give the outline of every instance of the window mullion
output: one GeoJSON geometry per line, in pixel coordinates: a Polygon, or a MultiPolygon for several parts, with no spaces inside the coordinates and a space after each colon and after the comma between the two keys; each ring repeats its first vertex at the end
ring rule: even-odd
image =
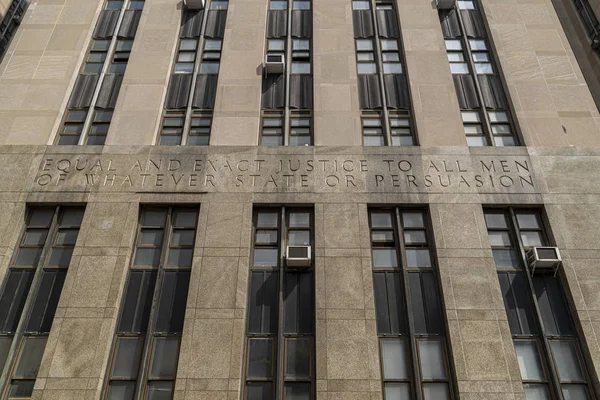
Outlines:
{"type": "Polygon", "coordinates": [[[150,312],[145,336],[140,364],[138,372],[138,379],[134,399],[139,400],[145,400],[148,372],[151,367],[149,364],[151,358],[152,342],[154,339],[154,333],[155,325],[160,298],[160,294],[162,287],[162,283],[164,279],[164,267],[166,263],[169,243],[170,243],[172,232],[172,209],[170,206],[167,212],[160,257],[150,312]]]}
{"type": "Polygon", "coordinates": [[[383,64],[381,47],[378,24],[376,14],[376,0],[370,0],[371,6],[371,18],[373,22],[375,37],[374,35],[375,47],[375,53],[376,61],[378,65],[377,70],[379,84],[381,88],[381,100],[383,115],[383,121],[384,133],[386,140],[386,146],[392,146],[390,131],[391,133],[389,118],[389,112],[387,107],[386,88],[383,76],[383,64]]]}
{"type": "Polygon", "coordinates": [[[283,146],[289,146],[290,126],[290,80],[291,68],[293,60],[293,50],[291,34],[292,24],[292,20],[293,0],[288,0],[287,15],[286,50],[285,86],[285,97],[284,120],[283,146]]]}
{"type": "Polygon", "coordinates": [[[408,323],[408,329],[409,333],[408,338],[411,356],[411,364],[413,376],[412,383],[412,387],[416,400],[422,400],[421,376],[417,354],[415,330],[413,311],[410,294],[410,290],[408,278],[407,263],[407,259],[405,251],[405,245],[401,220],[400,210],[395,207],[395,214],[396,218],[395,222],[397,229],[396,231],[398,236],[398,248],[401,259],[401,269],[404,292],[404,298],[406,306],[408,323]]]}
{"type": "MultiPolygon", "coordinates": [[[[483,131],[490,146],[496,146],[491,131],[491,125],[481,88],[479,82],[472,55],[469,39],[467,36],[462,17],[462,13],[459,7],[455,4],[455,9],[460,28],[462,40],[466,54],[466,62],[467,62],[472,75],[480,106],[480,112],[483,116],[483,131]]],[[[487,51],[491,54],[491,49],[487,51]]]]}
{"type": "Polygon", "coordinates": [[[545,329],[541,316],[541,313],[535,293],[532,277],[529,271],[526,253],[521,240],[516,215],[513,208],[509,208],[509,219],[516,237],[516,242],[522,259],[531,298],[536,316],[536,321],[540,330],[541,342],[543,349],[543,353],[541,355],[548,366],[551,381],[554,388],[554,394],[558,400],[563,400],[564,398],[561,388],[560,381],[556,368],[551,357],[552,354],[549,341],[545,329]]]}
{"type": "Polygon", "coordinates": [[[99,75],[97,83],[87,113],[79,140],[78,145],[84,145],[88,137],[88,133],[93,121],[95,105],[98,99],[101,88],[115,52],[118,39],[118,33],[124,17],[125,12],[128,8],[130,0],[125,0],[120,11],[119,15],[111,40],[102,69],[99,75]]]}
{"type": "Polygon", "coordinates": [[[181,141],[181,145],[187,145],[190,129],[191,131],[191,123],[193,111],[193,102],[196,83],[202,61],[204,50],[205,32],[209,13],[212,0],[207,0],[204,7],[200,35],[198,38],[196,52],[196,57],[192,74],[192,80],[190,88],[190,92],[184,118],[184,123],[181,141]]]}
{"type": "MultiPolygon", "coordinates": [[[[36,266],[34,276],[28,293],[26,299],[16,331],[13,336],[12,342],[6,358],[6,363],[0,377],[0,393],[3,399],[6,394],[16,359],[20,348],[22,339],[24,335],[25,326],[33,307],[34,301],[36,296],[32,295],[38,291],[41,283],[43,272],[43,268],[45,264],[48,253],[58,229],[58,217],[61,209],[60,206],[56,206],[48,234],[41,253],[40,257],[36,266]]],[[[27,223],[21,235],[27,230],[27,223]]],[[[33,212],[30,209],[29,213],[33,212]]]]}
{"type": "Polygon", "coordinates": [[[284,355],[285,357],[283,332],[284,330],[284,290],[285,276],[287,268],[284,265],[284,257],[287,243],[286,238],[287,234],[286,223],[286,209],[283,205],[280,210],[280,221],[279,221],[281,228],[279,232],[280,234],[279,282],[278,301],[278,320],[277,343],[277,353],[276,357],[277,363],[276,368],[275,387],[276,393],[275,398],[279,399],[283,398],[284,388],[284,355]]]}

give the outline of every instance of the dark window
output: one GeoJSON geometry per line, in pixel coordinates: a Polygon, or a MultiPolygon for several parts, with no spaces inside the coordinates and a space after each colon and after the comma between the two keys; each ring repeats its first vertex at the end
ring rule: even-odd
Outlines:
{"type": "Polygon", "coordinates": [[[140,380],[144,382],[142,389],[149,399],[172,399],[181,337],[183,328],[195,241],[198,209],[185,207],[161,207],[145,206],[141,210],[134,255],[121,308],[119,325],[116,334],[109,374],[108,386],[105,393],[105,399],[133,399],[140,380]],[[141,360],[148,363],[141,367],[141,360]]]}
{"type": "Polygon", "coordinates": [[[67,271],[82,222],[84,209],[80,207],[60,207],[31,208],[28,212],[26,226],[6,276],[0,301],[0,361],[3,368],[10,368],[10,378],[9,398],[27,398],[31,396],[47,340],[59,301],[67,271]],[[7,360],[8,353],[14,338],[17,342],[17,351],[13,360],[7,360]],[[17,331],[18,324],[23,319],[23,331],[17,331]],[[28,297],[31,299],[27,308],[24,307],[28,297]],[[34,279],[39,282],[32,291],[34,279]]]}
{"type": "Polygon", "coordinates": [[[381,372],[385,399],[397,399],[412,398],[411,393],[418,390],[424,399],[450,399],[454,397],[449,363],[447,357],[448,352],[445,340],[445,320],[439,295],[438,279],[429,243],[429,230],[426,212],[416,209],[379,209],[373,208],[369,212],[373,267],[373,283],[376,313],[377,331],[380,338],[381,372]]]}
{"type": "Polygon", "coordinates": [[[485,218],[488,230],[488,235],[494,257],[508,320],[520,369],[526,397],[534,399],[550,399],[562,392],[565,399],[588,399],[591,392],[590,382],[577,335],[563,288],[561,276],[536,270],[535,275],[527,264],[526,252],[533,247],[550,245],[539,211],[535,210],[509,208],[500,210],[485,210],[485,218]]]}
{"type": "Polygon", "coordinates": [[[514,146],[519,144],[515,131],[515,126],[499,72],[496,66],[490,45],[482,14],[476,6],[476,1],[458,1],[457,6],[450,10],[440,10],[439,15],[445,40],[448,61],[453,78],[461,112],[466,139],[468,146],[514,146]]]}
{"type": "Polygon", "coordinates": [[[113,112],[130,55],[144,4],[142,0],[134,0],[129,2],[128,10],[122,10],[126,3],[121,0],[106,0],[102,11],[95,27],[94,34],[79,75],[66,108],[64,117],[55,142],[59,145],[104,145],[111,121],[113,112]]]}
{"type": "Polygon", "coordinates": [[[255,210],[253,221],[253,254],[250,268],[247,327],[246,332],[247,337],[244,398],[248,400],[253,399],[274,399],[282,397],[290,399],[315,399],[314,318],[315,309],[314,298],[314,275],[312,265],[303,269],[288,267],[285,262],[286,246],[313,246],[314,234],[312,209],[284,208],[261,208],[255,210]],[[279,298],[283,299],[282,310],[283,315],[279,315],[279,298]],[[277,387],[278,378],[283,382],[283,387],[277,387]],[[284,350],[280,354],[276,349],[282,345],[284,350]]]}
{"type": "Polygon", "coordinates": [[[411,146],[416,144],[408,83],[403,66],[404,60],[398,14],[394,3],[385,1],[376,2],[374,11],[369,1],[352,1],[358,82],[359,105],[362,111],[363,146],[411,146]],[[377,23],[376,29],[373,20],[377,23]]]}
{"type": "Polygon", "coordinates": [[[183,7],[178,49],[168,88],[167,96],[164,107],[165,111],[158,141],[159,145],[176,146],[180,145],[203,146],[209,145],[218,80],[227,12],[228,1],[210,1],[210,10],[193,10],[183,7]]]}

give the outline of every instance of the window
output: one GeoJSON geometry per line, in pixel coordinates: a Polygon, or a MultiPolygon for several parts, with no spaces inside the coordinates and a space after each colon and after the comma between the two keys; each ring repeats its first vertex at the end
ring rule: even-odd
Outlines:
{"type": "Polygon", "coordinates": [[[108,372],[109,377],[104,398],[108,400],[141,398],[150,399],[172,399],[185,313],[195,241],[198,212],[197,207],[172,207],[144,206],[141,210],[133,258],[121,307],[120,316],[113,348],[113,353],[108,372]],[[136,393],[139,381],[144,382],[141,389],[142,393],[136,393]]]}
{"type": "Polygon", "coordinates": [[[283,133],[284,129],[283,124],[283,115],[276,113],[272,113],[270,114],[265,114],[262,119],[261,141],[261,145],[268,146],[283,146],[283,133]]]}
{"type": "Polygon", "coordinates": [[[430,236],[426,211],[416,209],[384,209],[374,208],[369,210],[369,218],[372,250],[373,282],[375,299],[377,332],[380,338],[381,370],[384,399],[405,399],[416,398],[415,391],[420,392],[420,397],[427,400],[438,400],[454,398],[445,334],[445,320],[439,295],[438,280],[429,244],[430,236]]]}
{"type": "Polygon", "coordinates": [[[291,115],[290,120],[290,141],[289,146],[308,146],[311,144],[312,120],[312,115],[307,112],[302,113],[300,112],[296,112],[291,115]]]}
{"type": "Polygon", "coordinates": [[[363,145],[366,146],[385,146],[385,139],[384,137],[381,116],[375,113],[371,114],[366,114],[362,119],[363,145]]]}
{"type": "Polygon", "coordinates": [[[128,11],[122,9],[127,3],[122,0],[106,0],[97,22],[89,48],[67,105],[63,121],[56,136],[55,143],[59,145],[104,145],[111,121],[123,77],[130,57],[137,28],[145,2],[140,0],[133,0],[128,3],[128,11]],[[115,18],[126,11],[127,18],[115,18]]]}
{"type": "Polygon", "coordinates": [[[50,330],[58,304],[67,272],[80,229],[84,211],[84,207],[39,207],[28,209],[26,225],[6,276],[0,298],[0,361],[4,369],[8,369],[9,378],[8,399],[19,399],[31,397],[50,330]],[[12,344],[15,349],[14,359],[6,360],[12,344]],[[34,279],[40,283],[37,289],[32,287],[34,279]],[[23,319],[22,330],[17,328],[23,319]],[[27,298],[32,299],[25,308],[27,298]]]}
{"type": "Polygon", "coordinates": [[[536,209],[510,209],[485,209],[485,220],[501,287],[508,319],[527,400],[561,398],[556,394],[561,391],[565,399],[588,399],[591,392],[590,381],[576,331],[562,285],[562,277],[538,272],[532,274],[527,262],[526,252],[534,246],[547,246],[550,242],[540,214],[536,209]],[[560,386],[555,388],[554,381],[560,386]]]}
{"type": "Polygon", "coordinates": [[[412,113],[408,82],[403,66],[404,59],[398,14],[394,2],[382,1],[375,2],[375,10],[371,9],[370,1],[352,1],[358,84],[359,106],[362,112],[363,146],[403,146],[416,144],[412,113]]]}
{"type": "Polygon", "coordinates": [[[455,87],[463,120],[464,130],[468,146],[514,146],[518,144],[510,111],[509,100],[506,95],[502,82],[502,78],[499,74],[494,62],[482,14],[477,8],[476,0],[457,1],[458,7],[450,10],[439,10],[439,16],[442,27],[450,70],[454,77],[455,87]]]}
{"type": "Polygon", "coordinates": [[[204,146],[209,145],[212,125],[214,105],[216,98],[218,79],[228,5],[228,1],[210,1],[209,11],[188,9],[184,6],[182,12],[178,50],[175,60],[164,106],[163,118],[158,139],[158,145],[173,146],[177,145],[204,146]]]}
{"type": "Polygon", "coordinates": [[[270,0],[267,19],[265,53],[265,58],[280,55],[285,65],[278,69],[263,68],[263,74],[261,107],[263,117],[261,127],[259,144],[269,146],[305,146],[312,145],[313,74],[312,61],[312,11],[311,2],[307,0],[293,0],[290,4],[288,1],[270,0]],[[292,10],[288,11],[290,5],[292,10]]]}
{"type": "Polygon", "coordinates": [[[283,208],[255,208],[253,220],[253,250],[251,259],[248,302],[248,313],[246,331],[246,353],[244,399],[315,399],[314,288],[314,275],[312,266],[304,269],[295,269],[285,266],[284,257],[286,246],[314,246],[313,212],[309,209],[281,207],[283,208]],[[279,306],[279,298],[283,298],[283,305],[279,306]],[[281,344],[283,350],[280,354],[277,350],[281,344]],[[283,387],[277,387],[278,380],[282,382],[283,387]],[[284,313],[279,316],[279,308],[284,313]]]}
{"type": "Polygon", "coordinates": [[[180,39],[177,57],[174,72],[177,73],[192,73],[194,69],[194,65],[196,58],[198,39],[180,39]]]}

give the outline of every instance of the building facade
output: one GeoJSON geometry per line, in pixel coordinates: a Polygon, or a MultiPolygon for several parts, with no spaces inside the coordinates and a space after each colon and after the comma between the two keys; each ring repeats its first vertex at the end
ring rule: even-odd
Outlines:
{"type": "Polygon", "coordinates": [[[207,0],[202,7],[174,0],[16,0],[0,5],[0,233],[0,398],[53,400],[338,399],[494,399],[599,399],[600,340],[600,200],[600,136],[597,4],[583,0],[463,0],[438,3],[420,0],[207,0]],[[533,270],[527,258],[531,247],[557,246],[563,261],[557,270],[533,270]],[[310,263],[294,261],[293,246],[309,246],[310,263]]]}

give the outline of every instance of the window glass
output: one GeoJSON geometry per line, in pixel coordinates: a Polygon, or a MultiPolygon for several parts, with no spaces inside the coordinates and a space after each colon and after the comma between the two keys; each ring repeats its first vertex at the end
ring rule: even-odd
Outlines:
{"type": "Polygon", "coordinates": [[[213,1],[212,0],[210,9],[215,10],[226,10],[228,7],[228,1],[213,1]]]}
{"type": "Polygon", "coordinates": [[[544,375],[539,356],[536,342],[528,341],[515,341],[514,344],[518,362],[523,380],[544,380],[544,375]]]}
{"type": "Polygon", "coordinates": [[[14,378],[35,379],[37,375],[45,348],[47,339],[47,337],[26,337],[20,354],[17,366],[13,375],[14,378]]]}
{"type": "Polygon", "coordinates": [[[458,52],[448,52],[447,55],[448,61],[451,62],[464,62],[464,57],[462,53],[458,52]]]}
{"type": "Polygon", "coordinates": [[[371,215],[371,226],[374,228],[391,228],[392,226],[392,217],[390,213],[380,213],[372,212],[371,215]]]}
{"type": "Polygon", "coordinates": [[[150,378],[175,378],[175,375],[177,367],[177,361],[179,353],[179,339],[175,337],[176,338],[161,338],[155,340],[154,349],[154,353],[152,357],[152,365],[150,373],[150,378]]]}
{"type": "Polygon", "coordinates": [[[295,382],[297,383],[287,382],[285,385],[285,400],[310,400],[310,383],[303,383],[295,382]]]}
{"type": "Polygon", "coordinates": [[[549,400],[551,399],[549,395],[547,385],[543,384],[523,384],[526,400],[549,400]]]}
{"type": "Polygon", "coordinates": [[[494,249],[492,250],[496,267],[500,268],[521,269],[521,262],[516,250],[512,249],[494,249]]]}
{"type": "MultiPolygon", "coordinates": [[[[446,379],[446,373],[444,363],[442,342],[437,340],[420,340],[418,343],[419,357],[421,365],[422,377],[424,379],[446,379]]],[[[435,397],[430,397],[433,399],[438,399],[435,397]]],[[[434,392],[438,389],[432,389],[434,392]]]]}
{"type": "Polygon", "coordinates": [[[445,45],[447,50],[462,50],[462,45],[460,40],[451,40],[447,39],[446,41],[445,39],[445,45]]]}
{"type": "Polygon", "coordinates": [[[129,9],[142,10],[144,7],[145,2],[143,1],[132,0],[131,2],[130,0],[129,9]]]}
{"type": "Polygon", "coordinates": [[[305,378],[306,379],[310,378],[310,363],[311,359],[310,355],[311,351],[311,343],[310,339],[304,338],[298,339],[288,339],[286,342],[287,347],[286,352],[286,368],[285,377],[295,379],[305,378]]]}
{"type": "Polygon", "coordinates": [[[429,250],[425,249],[406,249],[407,265],[409,267],[431,267],[431,262],[429,250]]]}
{"type": "Polygon", "coordinates": [[[192,265],[193,249],[189,248],[184,248],[182,249],[176,248],[169,250],[167,264],[168,266],[189,267],[192,265]]]}
{"type": "Polygon", "coordinates": [[[373,51],[373,43],[371,40],[367,40],[363,39],[361,40],[356,40],[356,44],[358,52],[359,51],[373,51]]]}
{"type": "Polygon", "coordinates": [[[583,375],[577,354],[574,341],[551,341],[550,343],[554,358],[560,377],[560,381],[583,381],[583,375]]]}
{"type": "Polygon", "coordinates": [[[272,382],[248,382],[246,389],[246,400],[273,400],[272,387],[272,382]]]}
{"type": "Polygon", "coordinates": [[[279,214],[275,212],[262,212],[258,214],[257,223],[257,227],[262,228],[277,228],[278,226],[278,222],[279,214]]]}
{"type": "Polygon", "coordinates": [[[110,10],[119,10],[121,9],[124,2],[123,0],[108,0],[106,4],[106,5],[105,9],[110,10]]]}
{"type": "Polygon", "coordinates": [[[11,382],[9,394],[8,398],[11,399],[21,400],[30,398],[33,392],[35,380],[16,380],[11,382]]]}
{"type": "Polygon", "coordinates": [[[179,49],[182,50],[191,51],[195,51],[197,46],[197,39],[181,39],[179,49]]]}
{"type": "Polygon", "coordinates": [[[219,63],[217,62],[203,62],[200,67],[200,73],[209,74],[218,74],[219,70],[219,63]]]}
{"type": "Polygon", "coordinates": [[[450,67],[451,73],[456,74],[468,74],[469,72],[468,65],[465,63],[450,63],[450,67]]]}
{"type": "Polygon", "coordinates": [[[127,381],[111,381],[110,384],[108,393],[107,400],[133,400],[133,396],[135,391],[135,382],[127,381]]]}
{"type": "Polygon", "coordinates": [[[359,63],[357,68],[359,74],[374,74],[377,72],[376,65],[375,63],[359,63]]]}
{"type": "Polygon", "coordinates": [[[289,215],[289,227],[292,228],[310,228],[310,213],[298,212],[290,212],[289,215]]]}
{"type": "Polygon", "coordinates": [[[381,345],[383,368],[384,380],[393,379],[408,379],[409,375],[406,359],[407,355],[406,353],[405,342],[401,340],[382,340],[381,345]]]}
{"type": "Polygon", "coordinates": [[[419,212],[405,212],[403,213],[402,214],[402,223],[404,228],[415,228],[424,227],[423,213],[419,212]]]}
{"type": "Polygon", "coordinates": [[[423,383],[423,390],[424,400],[444,400],[449,399],[448,385],[445,383],[423,383]]]}
{"type": "Polygon", "coordinates": [[[287,1],[273,0],[270,2],[270,6],[269,9],[272,10],[286,10],[287,8],[287,1]]]}
{"type": "Polygon", "coordinates": [[[284,51],[285,49],[285,41],[283,40],[275,39],[272,39],[268,40],[268,51],[284,51]]]}
{"type": "Polygon", "coordinates": [[[475,9],[475,6],[473,1],[469,1],[459,0],[458,3],[458,5],[459,9],[464,10],[471,10],[475,9]]]}
{"type": "MultiPolygon", "coordinates": [[[[112,374],[112,378],[127,378],[134,379],[137,377],[139,364],[143,346],[143,338],[140,337],[136,338],[119,338],[117,345],[116,354],[112,374]]],[[[126,391],[126,389],[120,389],[126,391]]]]}
{"type": "Polygon", "coordinates": [[[373,265],[376,267],[397,267],[398,265],[396,253],[396,248],[386,249],[375,248],[373,251],[373,265]]]}
{"type": "Polygon", "coordinates": [[[493,74],[494,72],[491,64],[489,63],[475,63],[475,68],[477,73],[480,74],[493,74]]]}
{"type": "Polygon", "coordinates": [[[210,51],[220,51],[222,47],[222,40],[206,39],[204,47],[205,47],[205,50],[210,51]]]}
{"type": "Polygon", "coordinates": [[[537,217],[537,213],[516,213],[517,220],[518,224],[521,229],[540,229],[541,227],[537,217]]]}
{"type": "Polygon", "coordinates": [[[298,0],[293,2],[293,9],[296,10],[310,10],[311,6],[311,5],[310,1],[298,1],[298,0]]]}
{"type": "Polygon", "coordinates": [[[273,249],[255,248],[254,253],[254,259],[253,266],[278,266],[278,249],[273,249]]]}
{"type": "Polygon", "coordinates": [[[173,382],[169,381],[151,381],[148,385],[148,393],[147,400],[172,400],[173,396],[173,382]]]}
{"type": "Polygon", "coordinates": [[[471,50],[476,50],[474,51],[481,50],[487,50],[485,40],[471,39],[470,38],[469,42],[471,50]]]}
{"type": "Polygon", "coordinates": [[[292,65],[291,69],[291,73],[300,74],[310,74],[311,72],[310,63],[300,62],[293,62],[292,65]]]}
{"type": "Polygon", "coordinates": [[[461,112],[463,122],[480,122],[479,115],[477,112],[461,112]]]}
{"type": "Polygon", "coordinates": [[[511,246],[511,242],[510,237],[508,231],[490,231],[489,234],[489,238],[491,246],[505,247],[509,247],[511,246]]]}
{"type": "Polygon", "coordinates": [[[380,42],[381,42],[381,45],[382,51],[397,50],[398,50],[398,44],[397,40],[382,39],[380,42]]]}
{"type": "Polygon", "coordinates": [[[249,345],[248,370],[247,374],[248,378],[269,378],[273,376],[273,339],[249,339],[249,345]]]}
{"type": "Polygon", "coordinates": [[[294,246],[306,246],[310,245],[310,231],[299,231],[295,230],[289,232],[289,239],[288,244],[294,246]]]}
{"type": "Polygon", "coordinates": [[[402,65],[399,63],[384,63],[383,66],[383,72],[387,74],[402,74],[402,65]]]}
{"type": "Polygon", "coordinates": [[[355,10],[369,10],[370,8],[370,2],[368,1],[353,1],[352,4],[352,9],[355,10]]]}
{"type": "Polygon", "coordinates": [[[386,382],[384,385],[385,399],[397,400],[411,399],[410,392],[410,388],[408,383],[386,382]]]}
{"type": "Polygon", "coordinates": [[[582,385],[562,384],[562,392],[564,400],[588,400],[589,398],[587,391],[586,385],[582,385]]]}
{"type": "Polygon", "coordinates": [[[425,244],[426,242],[426,235],[424,231],[405,231],[404,233],[404,237],[406,245],[412,245],[425,244]]]}
{"type": "Polygon", "coordinates": [[[507,224],[505,214],[503,213],[485,213],[485,218],[486,224],[488,228],[507,228],[507,224]]]}
{"type": "Polygon", "coordinates": [[[521,231],[521,234],[520,234],[522,242],[524,247],[527,247],[542,246],[543,244],[541,233],[542,232],[536,231],[521,231]]]}
{"type": "Polygon", "coordinates": [[[12,341],[12,337],[6,336],[0,336],[0,365],[4,366],[12,341]]]}

